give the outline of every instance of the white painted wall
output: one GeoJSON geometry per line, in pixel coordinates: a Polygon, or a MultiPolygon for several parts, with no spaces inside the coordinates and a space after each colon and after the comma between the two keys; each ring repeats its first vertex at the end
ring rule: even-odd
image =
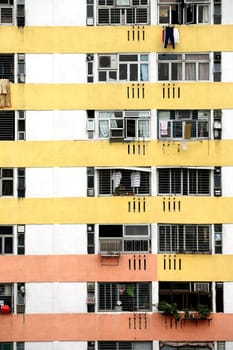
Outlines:
{"type": "Polygon", "coordinates": [[[86,25],[86,0],[41,0],[25,0],[26,20],[26,25],[31,26],[52,26],[50,25],[59,26],[82,26],[86,25]]]}
{"type": "Polygon", "coordinates": [[[25,350],[86,350],[87,348],[87,342],[79,341],[80,342],[70,341],[55,341],[53,342],[25,342],[25,350]]]}
{"type": "Polygon", "coordinates": [[[225,350],[233,350],[233,342],[225,342],[225,350]]]}
{"type": "Polygon", "coordinates": [[[86,111],[78,110],[71,111],[61,110],[57,110],[53,111],[26,111],[26,141],[35,141],[58,140],[83,140],[87,139],[86,124],[87,117],[86,116],[86,111]]]}
{"type": "Polygon", "coordinates": [[[230,0],[222,0],[222,24],[232,24],[233,20],[232,22],[233,5],[233,2],[230,0]]]}
{"type": "Polygon", "coordinates": [[[25,255],[51,255],[55,254],[59,255],[64,254],[70,255],[75,254],[87,254],[87,230],[86,225],[82,224],[77,224],[73,225],[26,225],[25,244],[25,255]]]}
{"type": "Polygon", "coordinates": [[[224,110],[222,110],[222,139],[232,139],[233,137],[233,125],[232,121],[233,121],[232,117],[233,115],[233,111],[228,109],[224,110]]]}
{"type": "Polygon", "coordinates": [[[26,83],[87,83],[87,73],[86,54],[26,54],[26,83]]]}
{"type": "Polygon", "coordinates": [[[233,167],[222,167],[222,195],[228,197],[232,197],[233,195],[233,167]]]}
{"type": "Polygon", "coordinates": [[[222,227],[223,232],[222,233],[223,250],[223,254],[233,254],[233,224],[224,224],[222,227]]]}
{"type": "Polygon", "coordinates": [[[59,168],[53,167],[55,168],[26,168],[26,197],[35,197],[39,198],[50,197],[81,197],[86,196],[87,186],[86,182],[87,180],[86,171],[86,167],[81,167],[59,168]]]}
{"type": "Polygon", "coordinates": [[[224,313],[233,313],[233,305],[232,301],[233,289],[233,282],[224,282],[224,313]]]}
{"type": "Polygon", "coordinates": [[[87,311],[87,306],[86,302],[87,294],[87,285],[85,282],[81,283],[70,283],[72,282],[64,283],[59,282],[49,283],[44,283],[27,283],[26,288],[27,292],[26,297],[26,313],[83,313],[87,311]]]}
{"type": "MultiPolygon", "coordinates": [[[[222,52],[222,82],[232,82],[233,80],[233,53],[231,52],[222,52]]],[[[233,11],[233,7],[232,8],[232,13],[233,11]]],[[[232,20],[231,18],[231,22],[232,24],[232,20]]],[[[233,5],[233,3],[231,4],[233,5]]],[[[232,15],[231,16],[232,18],[232,15]]]]}

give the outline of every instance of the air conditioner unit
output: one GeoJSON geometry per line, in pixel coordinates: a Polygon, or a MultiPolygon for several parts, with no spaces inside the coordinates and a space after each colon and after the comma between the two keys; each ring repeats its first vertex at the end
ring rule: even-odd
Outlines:
{"type": "Polygon", "coordinates": [[[88,188],[87,191],[87,196],[90,197],[94,197],[95,193],[94,188],[88,188]]]}
{"type": "Polygon", "coordinates": [[[117,59],[116,55],[100,55],[99,58],[99,68],[102,69],[117,69],[117,59]]]}
{"type": "Polygon", "coordinates": [[[94,131],[95,129],[95,120],[93,119],[87,119],[87,131],[94,131]]]}
{"type": "Polygon", "coordinates": [[[204,283],[200,282],[202,283],[196,282],[198,283],[194,283],[194,292],[202,292],[209,293],[209,283],[204,282],[206,283],[204,283]]]}

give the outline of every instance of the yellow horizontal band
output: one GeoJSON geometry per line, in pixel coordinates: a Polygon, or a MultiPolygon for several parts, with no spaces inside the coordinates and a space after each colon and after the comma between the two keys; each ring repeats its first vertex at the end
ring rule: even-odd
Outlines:
{"type": "Polygon", "coordinates": [[[19,52],[32,53],[85,53],[138,52],[164,52],[162,51],[191,52],[226,51],[233,51],[233,43],[231,39],[232,31],[233,25],[206,25],[200,26],[176,25],[180,33],[180,41],[176,46],[175,50],[169,47],[164,50],[162,40],[162,26],[124,26],[70,27],[43,26],[35,27],[37,26],[20,28],[12,26],[10,27],[1,26],[0,37],[1,47],[0,52],[5,53],[15,53],[19,52]]]}
{"type": "Polygon", "coordinates": [[[184,255],[178,254],[176,255],[162,254],[157,255],[158,267],[158,280],[161,281],[232,281],[232,277],[233,271],[231,267],[233,266],[233,255],[206,255],[200,254],[184,255]]]}
{"type": "Polygon", "coordinates": [[[56,109],[61,110],[106,109],[170,109],[171,105],[173,109],[233,109],[233,83],[193,82],[195,83],[161,84],[163,83],[128,84],[124,83],[106,84],[97,83],[91,84],[11,84],[11,100],[12,104],[11,109],[26,110],[52,110],[56,109]]]}
{"type": "Polygon", "coordinates": [[[111,143],[108,141],[95,141],[91,140],[81,141],[10,141],[0,142],[0,167],[43,167],[100,166],[104,166],[108,167],[113,166],[179,166],[213,166],[233,166],[233,140],[190,141],[165,142],[156,140],[143,142],[128,142],[111,143]]]}
{"type": "Polygon", "coordinates": [[[158,197],[154,197],[136,198],[130,196],[126,197],[117,197],[95,198],[91,197],[75,198],[26,198],[22,199],[10,198],[0,198],[0,224],[48,224],[103,223],[107,224],[122,223],[132,223],[136,224],[143,223],[191,223],[195,224],[208,223],[233,223],[232,209],[233,205],[233,198],[229,197],[174,197],[170,198],[158,197]]]}

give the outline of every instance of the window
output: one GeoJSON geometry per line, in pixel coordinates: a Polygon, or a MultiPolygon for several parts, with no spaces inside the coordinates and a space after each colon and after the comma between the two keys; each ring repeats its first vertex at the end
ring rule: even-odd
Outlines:
{"type": "Polygon", "coordinates": [[[176,303],[179,310],[189,309],[194,311],[197,310],[198,304],[202,304],[207,305],[210,310],[212,310],[212,283],[208,282],[159,282],[159,301],[166,301],[169,303],[176,303]]]}
{"type": "Polygon", "coordinates": [[[110,82],[119,81],[148,81],[149,77],[148,69],[149,65],[149,54],[102,54],[98,56],[98,81],[106,81],[110,82]]]}
{"type": "MultiPolygon", "coordinates": [[[[212,342],[201,342],[200,344],[197,342],[196,341],[192,343],[190,340],[190,342],[186,341],[188,342],[166,342],[160,343],[160,349],[163,350],[210,350],[214,348],[212,342]]],[[[220,350],[219,348],[218,350],[220,350]]]]}
{"type": "Polygon", "coordinates": [[[183,1],[177,0],[158,0],[158,12],[159,18],[158,20],[159,24],[206,24],[210,23],[210,0],[201,0],[197,1],[193,0],[187,0],[183,1]]]}
{"type": "Polygon", "coordinates": [[[13,111],[7,111],[3,110],[1,111],[0,112],[0,141],[15,140],[15,112],[13,111]]]}
{"type": "Polygon", "coordinates": [[[0,254],[13,254],[13,226],[0,226],[0,254]]]}
{"type": "Polygon", "coordinates": [[[133,252],[147,253],[151,250],[150,227],[147,225],[99,225],[99,235],[100,243],[99,241],[100,252],[124,252],[128,253],[133,252]]]}
{"type": "Polygon", "coordinates": [[[121,283],[99,283],[98,286],[99,304],[98,302],[99,311],[110,311],[117,310],[116,306],[121,306],[122,311],[151,311],[151,283],[147,282],[135,282],[133,283],[123,282],[121,283]]]}
{"type": "MultiPolygon", "coordinates": [[[[98,343],[98,350],[152,350],[152,342],[146,342],[138,341],[134,342],[124,341],[117,342],[113,341],[101,341],[99,342],[98,343]]],[[[223,349],[219,349],[217,350],[221,350],[223,349]]]]}
{"type": "Polygon", "coordinates": [[[1,0],[0,3],[0,24],[3,25],[9,25],[13,24],[13,0],[1,0]]]}
{"type": "MultiPolygon", "coordinates": [[[[11,81],[12,82],[14,82],[14,55],[12,54],[0,54],[0,79],[7,79],[11,81]]],[[[1,9],[1,5],[0,7],[1,9]]]]}
{"type": "Polygon", "coordinates": [[[210,195],[210,170],[206,169],[179,168],[162,168],[158,170],[158,193],[161,195],[210,195]]]}
{"type": "Polygon", "coordinates": [[[97,0],[97,25],[131,25],[135,24],[138,25],[142,25],[149,24],[149,6],[150,0],[97,0]]]}
{"type": "Polygon", "coordinates": [[[161,224],[158,226],[159,242],[159,252],[178,253],[211,253],[211,225],[167,225],[161,224]]]}
{"type": "Polygon", "coordinates": [[[158,111],[158,138],[163,140],[164,139],[169,139],[173,140],[178,139],[209,139],[210,115],[210,111],[206,110],[176,110],[164,110],[162,111],[158,111]]]}
{"type": "Polygon", "coordinates": [[[99,195],[114,195],[118,196],[123,195],[121,196],[138,195],[150,195],[150,168],[134,168],[126,169],[128,168],[120,169],[114,168],[116,169],[102,169],[98,170],[98,177],[99,195]]]}
{"type": "Polygon", "coordinates": [[[13,284],[0,284],[0,305],[5,305],[9,306],[11,311],[13,310],[13,284]]]}
{"type": "Polygon", "coordinates": [[[144,139],[150,137],[150,111],[106,111],[102,112],[98,112],[98,138],[105,138],[113,140],[116,139],[124,139],[128,140],[135,139],[144,139]]]}
{"type": "Polygon", "coordinates": [[[13,181],[14,183],[13,174],[13,169],[11,168],[0,168],[0,196],[13,196],[14,194],[13,181]]]}
{"type": "Polygon", "coordinates": [[[191,53],[189,54],[158,54],[158,80],[161,81],[206,81],[210,80],[209,67],[209,54],[195,54],[191,53]]]}

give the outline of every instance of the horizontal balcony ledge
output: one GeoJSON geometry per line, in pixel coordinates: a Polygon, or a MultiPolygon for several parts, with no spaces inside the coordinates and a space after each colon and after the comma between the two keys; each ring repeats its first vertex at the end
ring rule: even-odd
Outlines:
{"type": "Polygon", "coordinates": [[[11,84],[11,108],[6,109],[25,110],[73,110],[134,109],[170,109],[172,103],[172,109],[233,109],[233,100],[231,97],[233,94],[233,83],[229,82],[179,82],[169,83],[130,82],[126,83],[110,83],[78,84],[11,84]]]}
{"type": "MultiPolygon", "coordinates": [[[[64,26],[26,26],[20,30],[15,26],[2,26],[0,36],[1,44],[1,52],[8,53],[14,52],[37,53],[80,53],[99,52],[103,53],[120,52],[151,52],[170,51],[170,48],[163,50],[162,39],[162,25],[147,25],[143,26],[64,26]]],[[[233,51],[233,42],[227,39],[232,35],[232,25],[225,25],[176,25],[180,33],[180,41],[176,46],[175,50],[178,52],[185,52],[228,51],[233,51]]]]}
{"type": "Polygon", "coordinates": [[[103,166],[108,167],[121,165],[121,167],[128,166],[182,166],[207,166],[211,167],[216,166],[233,166],[233,140],[214,140],[194,142],[187,140],[179,142],[175,141],[166,142],[158,140],[144,141],[137,141],[129,143],[123,143],[110,144],[109,141],[97,140],[73,140],[71,141],[8,141],[0,142],[0,163],[2,167],[61,167],[87,166],[91,167],[96,166],[103,166]]]}
{"type": "Polygon", "coordinates": [[[118,328],[117,337],[117,341],[150,341],[162,339],[165,341],[200,341],[217,341],[221,340],[228,341],[232,341],[232,332],[233,314],[212,314],[212,322],[198,322],[197,324],[190,322],[183,324],[174,320],[170,320],[157,313],[151,314],[147,313],[137,314],[132,314],[131,318],[128,314],[100,314],[90,313],[72,314],[33,314],[0,316],[1,322],[1,330],[0,341],[27,341],[55,341],[60,339],[70,341],[74,340],[78,341],[82,340],[85,341],[89,340],[93,341],[108,340],[116,340],[116,334],[115,329],[118,328]]]}
{"type": "Polygon", "coordinates": [[[113,197],[91,197],[47,198],[0,198],[0,224],[69,224],[104,223],[104,224],[125,223],[143,224],[150,223],[162,223],[185,224],[190,223],[195,224],[228,223],[232,223],[232,215],[233,197],[205,197],[201,196],[195,197],[188,196],[180,197],[127,197],[115,196],[113,197]],[[114,215],[117,211],[118,215],[114,215]]]}

